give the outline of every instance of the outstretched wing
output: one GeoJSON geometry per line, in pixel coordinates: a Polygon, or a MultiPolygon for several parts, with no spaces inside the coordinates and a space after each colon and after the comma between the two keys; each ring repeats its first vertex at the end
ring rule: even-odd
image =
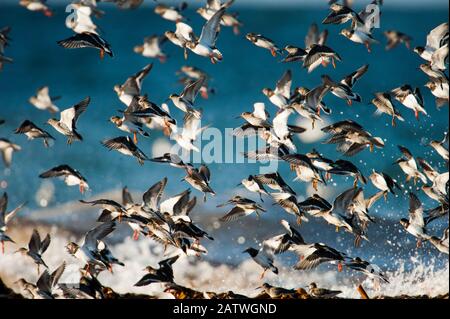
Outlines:
{"type": "Polygon", "coordinates": [[[423,209],[422,204],[415,194],[411,192],[409,195],[409,219],[411,224],[417,225],[420,227],[424,227],[425,225],[423,215],[423,209]]]}
{"type": "Polygon", "coordinates": [[[353,87],[353,86],[360,77],[365,74],[368,69],[369,65],[367,64],[363,66],[345,77],[341,82],[341,83],[345,84],[351,88],[353,87]]]}
{"type": "Polygon", "coordinates": [[[291,90],[292,79],[292,75],[291,70],[287,70],[283,75],[279,81],[277,82],[275,92],[277,94],[281,94],[288,99],[289,99],[291,94],[290,90],[291,90]]]}
{"type": "Polygon", "coordinates": [[[106,222],[101,224],[95,228],[87,232],[85,238],[85,245],[91,249],[95,250],[97,247],[97,240],[101,240],[113,231],[114,231],[115,227],[115,222],[106,222]]]}
{"type": "Polygon", "coordinates": [[[65,110],[61,112],[61,122],[71,131],[76,128],[76,123],[79,117],[87,108],[90,102],[90,97],[86,97],[86,98],[74,106],[65,110]]]}
{"type": "Polygon", "coordinates": [[[143,200],[146,206],[147,206],[154,211],[158,211],[158,206],[162,195],[164,191],[165,187],[167,183],[167,179],[166,177],[152,186],[145,192],[143,196],[143,200]]]}
{"type": "Polygon", "coordinates": [[[186,86],[182,93],[183,98],[190,102],[192,104],[193,104],[197,95],[205,80],[206,79],[202,77],[194,82],[186,86]]]}
{"type": "Polygon", "coordinates": [[[220,22],[224,13],[225,13],[225,8],[221,8],[223,9],[218,10],[207,22],[204,26],[200,37],[199,42],[208,47],[214,48],[218,35],[220,26],[220,22]]]}

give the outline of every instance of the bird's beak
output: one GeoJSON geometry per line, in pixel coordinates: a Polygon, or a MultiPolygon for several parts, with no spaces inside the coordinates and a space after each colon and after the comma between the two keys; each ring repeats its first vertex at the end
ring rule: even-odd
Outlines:
{"type": "Polygon", "coordinates": [[[241,115],[237,116],[236,115],[235,119],[240,119],[241,117],[241,115]]]}
{"type": "Polygon", "coordinates": [[[235,186],[238,187],[239,187],[243,184],[240,183],[235,186]]]}

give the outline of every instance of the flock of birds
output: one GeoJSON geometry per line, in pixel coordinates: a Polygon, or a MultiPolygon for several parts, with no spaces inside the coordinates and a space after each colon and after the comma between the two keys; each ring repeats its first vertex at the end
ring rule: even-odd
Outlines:
{"type": "MultiPolygon", "coordinates": [[[[277,172],[249,176],[239,182],[248,192],[257,194],[263,203],[263,197],[269,197],[295,219],[298,224],[307,222],[309,217],[322,218],[329,224],[355,236],[355,246],[368,239],[367,230],[374,219],[368,212],[377,200],[403,190],[397,181],[384,172],[373,170],[368,179],[380,191],[367,197],[362,186],[368,182],[362,171],[349,160],[327,158],[315,150],[305,154],[297,153],[293,137],[304,132],[308,128],[288,124],[289,117],[295,114],[310,120],[312,128],[332,111],[322,100],[329,92],[351,105],[363,100],[353,87],[367,72],[369,65],[364,65],[337,82],[324,74],[321,83],[311,90],[304,87],[292,88],[292,72],[287,70],[273,88],[265,88],[261,91],[278,110],[272,121],[262,102],[254,103],[254,109],[240,114],[243,124],[232,131],[235,137],[259,136],[268,146],[243,154],[250,159],[286,162],[295,173],[297,180],[311,184],[316,191],[319,184],[326,185],[332,175],[351,176],[355,185],[339,194],[331,204],[317,193],[299,203],[296,193],[277,172]]],[[[104,240],[120,224],[128,224],[136,240],[141,234],[159,243],[173,255],[159,262],[159,269],[148,265],[145,275],[135,283],[137,287],[162,282],[166,291],[178,297],[190,290],[175,284],[172,266],[182,255],[199,256],[208,252],[199,241],[213,238],[189,218],[197,200],[188,189],[177,195],[161,200],[168,181],[166,177],[153,185],[142,196],[142,201],[134,201],[126,187],[121,204],[106,197],[90,201],[80,200],[83,204],[99,207],[102,211],[96,226],[78,243],[70,242],[66,247],[68,253],[84,263],[79,286],[58,283],[65,268],[65,263],[50,273],[43,257],[51,242],[49,234],[43,240],[35,229],[27,246],[16,251],[33,260],[40,276],[35,285],[21,278],[17,282],[23,294],[31,298],[54,298],[60,290],[65,298],[105,298],[108,294],[96,277],[104,270],[113,271],[113,265],[125,265],[115,258],[104,240]],[[40,267],[47,268],[40,275],[40,267]]],[[[135,158],[141,166],[147,161],[166,164],[186,171],[184,181],[204,196],[216,194],[211,186],[211,173],[207,166],[186,163],[176,154],[167,153],[160,157],[150,158],[137,146],[138,136],[148,138],[150,130],[161,130],[187,152],[198,152],[195,141],[204,129],[201,125],[202,110],[194,106],[198,93],[204,99],[215,90],[209,86],[209,75],[194,66],[183,66],[179,71],[180,81],[185,87],[181,94],[173,94],[168,98],[183,114],[183,124],[180,128],[167,103],[157,104],[141,92],[142,83],[154,64],[150,64],[113,89],[126,108],[118,115],[109,119],[124,135],[101,142],[107,148],[135,158]]],[[[215,45],[222,29],[229,26],[237,36],[243,24],[236,13],[230,11],[233,1],[208,0],[205,6],[196,10],[206,21],[198,38],[184,15],[187,5],[171,6],[158,3],[153,10],[156,14],[175,23],[175,31],[167,31],[164,35],[145,38],[144,43],[133,48],[136,53],[165,62],[167,58],[161,46],[167,40],[182,49],[185,59],[191,53],[206,57],[214,64],[225,58],[215,45]]],[[[386,274],[376,265],[357,257],[353,257],[325,244],[306,241],[295,227],[284,218],[281,223],[286,232],[264,240],[258,248],[250,247],[244,251],[262,268],[261,280],[267,271],[279,274],[274,255],[292,252],[300,257],[294,269],[308,270],[324,263],[336,264],[340,272],[343,267],[362,273],[378,282],[389,283],[386,274]]],[[[396,162],[405,174],[406,181],[421,182],[423,192],[438,203],[437,207],[425,210],[415,193],[409,192],[409,217],[399,221],[405,230],[417,239],[417,245],[427,241],[444,254],[449,254],[448,226],[441,238],[428,234],[427,227],[432,221],[448,215],[449,172],[438,172],[424,158],[416,158],[406,147],[398,146],[401,156],[396,162]]],[[[249,33],[244,37],[258,47],[269,50],[274,57],[281,56],[284,63],[299,63],[309,72],[343,60],[341,56],[326,44],[328,30],[320,31],[314,23],[306,35],[304,48],[288,45],[281,49],[270,39],[258,33],[249,33]]],[[[446,21],[430,31],[424,46],[413,49],[426,62],[419,67],[429,78],[426,86],[435,97],[439,107],[448,102],[449,82],[445,72],[448,61],[449,30],[446,21]]],[[[79,0],[70,4],[75,13],[65,24],[75,34],[57,44],[68,49],[94,48],[99,50],[102,59],[106,53],[113,58],[113,50],[91,18],[103,16],[95,0],[79,0]]],[[[372,12],[381,12],[382,1],[375,0],[359,13],[352,9],[349,2],[330,1],[330,11],[321,23],[338,25],[350,23],[351,27],[339,33],[345,37],[370,49],[378,41],[371,35],[376,22],[372,12]]],[[[76,124],[91,102],[89,97],[62,111],[54,104],[57,98],[50,95],[48,87],[43,87],[28,101],[37,109],[61,116],[47,120],[48,124],[58,133],[66,137],[68,144],[83,140],[76,124]]],[[[383,139],[374,136],[355,121],[348,119],[321,128],[328,136],[327,144],[336,144],[339,152],[349,158],[362,151],[385,147],[383,139]]],[[[394,126],[396,120],[405,120],[393,102],[398,102],[413,111],[418,121],[420,113],[427,114],[420,89],[406,84],[387,92],[377,92],[371,102],[379,112],[389,115],[394,126]]],[[[233,206],[219,221],[226,223],[254,214],[263,214],[267,210],[254,200],[239,195],[216,207],[233,206]]],[[[40,178],[61,177],[68,186],[78,186],[82,194],[89,186],[86,178],[77,170],[67,165],[60,165],[41,173],[40,178]]],[[[9,222],[25,203],[8,212],[8,197],[5,192],[0,200],[0,239],[3,252],[5,242],[15,243],[7,234],[9,222]]],[[[26,119],[13,133],[26,135],[29,140],[42,139],[46,148],[55,140],[53,135],[26,119]]],[[[388,51],[403,42],[409,50],[411,37],[398,31],[390,30],[384,32],[388,51]]],[[[11,166],[13,153],[21,150],[20,146],[0,137],[0,148],[5,166],[11,166]]],[[[13,60],[4,55],[9,42],[10,26],[0,30],[0,67],[13,60]]],[[[43,0],[21,0],[19,4],[32,11],[40,11],[52,17],[52,11],[43,0]]],[[[433,141],[429,144],[449,167],[448,135],[441,141],[433,141]]],[[[297,292],[265,283],[260,287],[269,297],[292,296],[297,292]]],[[[313,282],[309,287],[309,294],[315,297],[334,297],[341,292],[320,288],[313,282]]],[[[113,2],[121,9],[136,9],[143,0],[104,0],[100,2],[113,2]]],[[[221,295],[209,293],[208,297],[245,297],[230,292],[221,295]]]]}

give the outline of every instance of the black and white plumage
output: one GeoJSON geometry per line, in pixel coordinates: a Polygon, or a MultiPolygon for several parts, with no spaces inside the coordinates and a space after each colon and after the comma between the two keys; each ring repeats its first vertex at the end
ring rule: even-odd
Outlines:
{"type": "Polygon", "coordinates": [[[371,44],[378,43],[378,41],[373,38],[372,33],[373,29],[378,26],[381,15],[381,11],[380,7],[383,1],[375,0],[370,3],[361,11],[355,16],[353,16],[357,18],[352,19],[352,24],[350,29],[345,29],[341,30],[340,34],[347,38],[351,41],[357,43],[364,44],[370,54],[371,51],[371,44]]]}
{"type": "Polygon", "coordinates": [[[396,47],[400,44],[405,44],[406,48],[409,49],[411,48],[411,44],[412,38],[406,34],[402,32],[395,30],[387,30],[383,32],[383,33],[387,39],[386,50],[390,50],[396,47]]]}
{"type": "MultiPolygon", "coordinates": [[[[98,200],[86,201],[84,200],[80,200],[81,203],[93,206],[98,206],[102,207],[102,209],[107,211],[110,214],[116,215],[118,216],[118,220],[121,221],[122,216],[127,214],[127,210],[120,204],[113,200],[107,199],[96,199],[98,200]]],[[[103,222],[102,220],[102,216],[98,219],[103,222]]],[[[112,220],[112,219],[108,221],[108,222],[112,220]]]]}
{"type": "Polygon", "coordinates": [[[182,160],[177,154],[166,153],[161,156],[150,159],[150,161],[160,163],[166,163],[170,165],[171,166],[178,168],[185,168],[186,164],[182,160]]]}
{"type": "Polygon", "coordinates": [[[325,172],[325,180],[326,180],[330,179],[330,175],[329,171],[333,168],[333,165],[334,161],[330,159],[326,158],[315,149],[314,148],[311,152],[305,154],[311,161],[312,165],[322,172],[325,172]]]}
{"type": "Polygon", "coordinates": [[[295,228],[286,220],[282,219],[280,223],[286,231],[285,233],[275,236],[264,241],[265,245],[271,249],[275,254],[279,254],[283,253],[287,251],[293,251],[293,247],[296,245],[304,245],[306,244],[302,236],[299,231],[295,228]]]}
{"type": "Polygon", "coordinates": [[[50,274],[48,270],[45,270],[40,276],[35,284],[29,283],[25,279],[21,278],[16,282],[18,285],[21,291],[27,298],[36,299],[54,299],[58,296],[54,292],[59,285],[58,283],[66,267],[65,261],[57,269],[50,274]]]}
{"type": "Polygon", "coordinates": [[[290,62],[294,62],[303,61],[307,54],[307,51],[304,49],[290,45],[284,46],[284,50],[288,53],[282,60],[282,62],[288,63],[290,62]]]}
{"type": "Polygon", "coordinates": [[[318,183],[326,183],[322,177],[317,169],[312,163],[309,157],[303,154],[288,154],[280,157],[290,165],[291,170],[296,172],[296,176],[295,180],[299,180],[312,183],[313,188],[317,191],[318,183]]]}
{"type": "Polygon", "coordinates": [[[351,73],[345,77],[338,83],[334,82],[327,76],[323,76],[324,82],[325,84],[330,86],[330,90],[332,94],[342,99],[346,100],[348,105],[352,105],[353,101],[361,102],[361,96],[353,91],[352,89],[355,83],[367,72],[369,65],[367,64],[361,67],[355,71],[351,73]]]}
{"type": "Polygon", "coordinates": [[[303,127],[288,124],[289,117],[294,113],[294,108],[286,108],[278,111],[276,115],[273,120],[273,129],[274,133],[278,139],[277,142],[285,146],[291,150],[295,151],[297,149],[293,141],[294,134],[299,134],[304,133],[307,129],[303,127]]]}
{"type": "Polygon", "coordinates": [[[43,267],[48,268],[42,257],[42,256],[48,248],[50,244],[51,239],[49,233],[42,241],[38,231],[34,228],[32,235],[28,244],[28,248],[20,248],[16,251],[24,255],[30,257],[34,262],[37,266],[37,271],[39,275],[40,265],[45,266],[43,267]]]}
{"type": "Polygon", "coordinates": [[[268,195],[268,194],[264,187],[262,183],[256,179],[253,175],[250,175],[246,178],[241,180],[241,182],[238,186],[242,184],[245,188],[251,192],[259,193],[260,199],[263,203],[262,194],[268,195]]]}
{"type": "Polygon", "coordinates": [[[8,224],[11,220],[17,213],[26,203],[23,203],[14,209],[10,211],[7,211],[8,201],[8,196],[6,192],[5,191],[0,199],[0,236],[1,250],[3,255],[5,253],[4,244],[5,242],[9,242],[14,243],[14,242],[7,234],[6,236],[6,232],[8,229],[8,224]]]}
{"type": "Polygon", "coordinates": [[[256,181],[257,181],[263,185],[265,185],[271,189],[275,190],[280,192],[289,193],[293,195],[296,195],[295,191],[286,183],[278,172],[274,172],[276,173],[271,173],[255,175],[254,177],[256,181]]]}
{"type": "Polygon", "coordinates": [[[309,270],[314,268],[318,266],[323,263],[337,263],[339,272],[342,270],[342,263],[346,255],[344,253],[340,252],[333,248],[321,243],[312,243],[314,244],[297,245],[293,248],[296,252],[301,258],[294,267],[295,269],[300,270],[309,270]]]}
{"type": "Polygon", "coordinates": [[[198,169],[192,166],[186,166],[185,168],[187,175],[183,179],[193,187],[204,194],[203,200],[206,201],[206,194],[210,194],[214,196],[216,194],[209,185],[210,181],[210,172],[209,168],[205,165],[201,165],[198,169]]]}
{"type": "Polygon", "coordinates": [[[394,189],[396,188],[401,191],[401,188],[397,182],[385,172],[376,172],[374,169],[372,173],[369,177],[373,185],[381,191],[390,192],[395,195],[395,193],[394,189]]]}
{"type": "Polygon", "coordinates": [[[326,106],[323,100],[327,93],[330,92],[331,87],[323,81],[323,83],[310,90],[304,87],[296,88],[296,95],[292,97],[292,108],[296,110],[302,117],[308,118],[312,120],[312,128],[314,129],[315,121],[323,121],[320,115],[321,110],[326,114],[331,114],[331,109],[326,106]]]}
{"type": "Polygon", "coordinates": [[[122,137],[118,137],[102,141],[101,144],[110,150],[114,150],[119,152],[122,154],[135,157],[140,165],[144,165],[144,161],[149,160],[149,159],[134,143],[129,136],[125,137],[121,136],[122,137]]]}
{"type": "Polygon", "coordinates": [[[145,267],[145,271],[148,273],[142,277],[134,286],[145,286],[154,283],[168,283],[166,282],[172,283],[174,280],[174,276],[172,267],[174,263],[179,259],[179,255],[177,255],[172,257],[165,259],[159,262],[159,267],[160,268],[156,269],[150,266],[145,267]]]}
{"type": "Polygon", "coordinates": [[[421,46],[415,47],[414,50],[420,57],[430,62],[432,69],[446,70],[445,62],[448,58],[448,54],[449,34],[449,27],[448,22],[444,22],[433,29],[429,32],[426,38],[426,46],[421,46]]]}
{"type": "Polygon", "coordinates": [[[281,50],[278,47],[274,42],[274,41],[260,34],[252,33],[247,33],[246,35],[246,39],[253,43],[255,45],[262,48],[269,50],[274,58],[277,54],[281,54],[281,50]]]}
{"type": "Polygon", "coordinates": [[[81,193],[84,193],[85,190],[89,188],[89,186],[85,177],[83,177],[79,171],[69,166],[69,165],[64,164],[52,168],[44,172],[39,175],[40,178],[47,178],[60,177],[64,178],[65,185],[71,186],[78,185],[81,193]]]}
{"type": "Polygon", "coordinates": [[[384,92],[377,92],[379,93],[375,93],[375,98],[372,99],[371,103],[377,108],[376,113],[376,114],[380,114],[384,113],[392,117],[392,126],[396,126],[396,124],[395,120],[397,119],[403,122],[405,120],[404,119],[392,102],[390,93],[384,92]]]}
{"type": "Polygon", "coordinates": [[[342,61],[340,55],[336,53],[333,49],[327,46],[318,44],[313,44],[303,61],[303,67],[307,69],[309,74],[311,72],[321,64],[325,67],[331,62],[334,68],[336,66],[335,61],[342,61]]]}
{"type": "Polygon", "coordinates": [[[129,107],[133,100],[133,98],[140,96],[142,88],[143,81],[151,71],[153,67],[153,63],[147,65],[139,71],[133,75],[127,78],[127,80],[121,85],[115,85],[114,90],[118,96],[121,101],[128,107],[129,107]]]}
{"type": "Polygon", "coordinates": [[[162,44],[168,39],[164,36],[153,35],[145,38],[144,37],[144,41],[142,45],[137,45],[133,48],[134,52],[143,56],[147,58],[155,58],[159,59],[160,63],[166,62],[167,56],[161,49],[162,44]]]}
{"type": "Polygon", "coordinates": [[[180,95],[176,94],[172,94],[168,97],[173,103],[176,107],[185,113],[189,114],[193,114],[197,119],[201,119],[201,111],[194,109],[194,104],[196,97],[203,85],[205,78],[201,78],[191,83],[186,86],[183,91],[180,95]]]}
{"type": "Polygon", "coordinates": [[[264,278],[265,273],[270,269],[274,274],[278,275],[278,268],[274,264],[274,252],[272,247],[271,247],[264,241],[261,248],[258,250],[251,247],[243,251],[243,253],[248,253],[253,260],[256,263],[263,268],[263,272],[260,277],[260,279],[264,278]]]}
{"type": "Polygon", "coordinates": [[[113,52],[109,43],[104,39],[96,33],[88,32],[84,32],[82,33],[78,33],[66,39],[58,41],[57,43],[64,48],[68,49],[89,48],[94,48],[100,50],[100,58],[103,59],[105,53],[112,57],[113,57],[113,52]]]}
{"type": "Polygon", "coordinates": [[[35,139],[38,138],[42,138],[44,142],[44,144],[47,148],[49,145],[49,140],[54,140],[54,139],[49,133],[42,129],[38,127],[32,122],[28,120],[26,120],[22,122],[22,124],[13,132],[16,134],[23,134],[27,136],[29,140],[35,139]]]}
{"type": "Polygon", "coordinates": [[[408,183],[410,179],[413,179],[415,185],[419,179],[425,184],[427,181],[426,176],[418,170],[417,163],[411,152],[406,148],[402,146],[398,145],[398,147],[403,156],[395,161],[400,167],[406,176],[406,180],[408,183]]]}
{"type": "Polygon", "coordinates": [[[275,89],[273,90],[269,88],[263,88],[262,93],[268,97],[271,103],[272,103],[279,108],[282,109],[288,106],[290,100],[291,94],[292,74],[291,70],[286,70],[283,74],[279,80],[277,81],[275,89]]]}
{"type": "Polygon", "coordinates": [[[359,180],[362,184],[366,184],[368,182],[363,174],[352,162],[344,160],[337,160],[332,164],[333,168],[328,171],[331,174],[350,176],[354,178],[354,182],[353,184],[355,188],[359,180]]]}
{"type": "Polygon", "coordinates": [[[448,105],[449,97],[449,82],[447,81],[439,80],[435,79],[431,79],[430,81],[425,84],[425,85],[435,97],[436,101],[436,106],[439,108],[446,104],[448,105]]]}
{"type": "Polygon", "coordinates": [[[316,23],[311,24],[305,37],[305,49],[290,45],[285,46],[284,50],[289,54],[281,62],[290,62],[303,61],[306,57],[311,48],[314,44],[325,45],[328,35],[328,30],[324,30],[321,32],[319,32],[319,29],[316,23]]]}
{"type": "Polygon", "coordinates": [[[347,156],[353,156],[369,147],[370,151],[373,151],[374,147],[383,148],[384,146],[384,141],[379,137],[375,137],[356,122],[345,120],[327,126],[320,129],[324,132],[332,134],[332,137],[327,140],[324,144],[337,144],[337,150],[347,156]]]}
{"type": "MultiPolygon", "coordinates": [[[[219,10],[223,8],[229,8],[234,2],[234,0],[228,0],[222,4],[220,0],[208,0],[205,7],[201,7],[196,10],[197,13],[205,19],[208,20],[219,10]]],[[[240,32],[239,28],[243,24],[239,21],[237,12],[229,13],[225,12],[221,19],[220,24],[224,26],[232,27],[234,34],[238,35],[240,32]]]]}
{"type": "Polygon", "coordinates": [[[138,144],[137,135],[138,134],[145,137],[150,137],[149,133],[142,129],[143,124],[142,123],[138,121],[134,121],[133,117],[127,116],[120,117],[118,116],[112,116],[109,120],[120,130],[127,133],[133,134],[133,139],[134,143],[138,144]]]}
{"type": "Polygon", "coordinates": [[[7,168],[11,166],[12,162],[13,153],[22,150],[21,146],[18,145],[12,142],[5,138],[0,138],[0,150],[2,157],[3,162],[5,166],[7,168]]]}
{"type": "Polygon", "coordinates": [[[36,95],[29,98],[29,102],[38,109],[41,110],[46,110],[50,112],[50,113],[54,113],[59,112],[59,108],[53,102],[60,98],[59,96],[55,97],[51,97],[49,94],[49,87],[47,86],[43,86],[37,90],[36,95]]]}
{"type": "Polygon", "coordinates": [[[85,112],[90,102],[90,97],[86,97],[86,98],[72,107],[66,109],[60,113],[60,120],[55,119],[53,118],[48,120],[47,123],[52,126],[55,130],[64,135],[68,138],[67,144],[72,144],[72,142],[77,140],[82,141],[83,139],[81,135],[77,131],[77,122],[81,114],[85,112]]]}
{"type": "Polygon", "coordinates": [[[6,57],[4,54],[5,46],[6,48],[11,40],[12,39],[8,36],[11,31],[11,27],[7,26],[0,29],[0,71],[1,71],[4,64],[5,63],[12,63],[13,59],[9,57],[6,57]]]}
{"type": "Polygon", "coordinates": [[[429,240],[430,243],[434,246],[441,252],[448,255],[449,253],[449,228],[447,227],[444,231],[444,232],[441,238],[439,238],[435,236],[431,236],[431,237],[429,240]]]}
{"type": "Polygon", "coordinates": [[[46,4],[46,0],[20,0],[19,3],[21,6],[31,11],[38,12],[42,12],[45,16],[49,17],[53,16],[53,12],[46,4]]]}
{"type": "Polygon", "coordinates": [[[358,257],[354,257],[356,258],[351,258],[345,261],[344,265],[349,268],[356,271],[361,272],[370,278],[375,279],[381,280],[386,283],[390,283],[387,277],[380,267],[374,264],[372,264],[367,261],[363,260],[358,257]]]}
{"type": "Polygon", "coordinates": [[[446,161],[448,162],[449,160],[448,140],[449,139],[448,134],[446,131],[443,140],[440,141],[436,140],[432,140],[429,145],[446,161]],[[447,147],[444,145],[447,144],[447,147]]]}
{"type": "Polygon", "coordinates": [[[223,59],[222,53],[216,48],[216,44],[220,30],[220,22],[225,12],[225,8],[221,8],[209,19],[203,27],[201,34],[199,39],[194,41],[190,40],[186,41],[185,46],[194,53],[201,56],[209,57],[210,61],[214,64],[223,59]]]}
{"type": "Polygon", "coordinates": [[[304,213],[299,206],[296,196],[290,193],[270,193],[275,202],[274,205],[278,205],[284,209],[287,213],[294,215],[297,219],[297,223],[299,224],[303,221],[307,222],[308,220],[304,213]]]}
{"type": "Polygon", "coordinates": [[[400,220],[400,224],[403,226],[406,231],[412,235],[417,238],[417,247],[420,247],[422,241],[429,240],[431,236],[427,234],[426,226],[423,214],[423,207],[421,202],[418,198],[414,193],[410,192],[409,195],[409,219],[403,218],[400,220]]]}
{"type": "Polygon", "coordinates": [[[318,194],[314,194],[299,204],[299,205],[302,210],[315,217],[320,217],[324,219],[327,223],[336,227],[336,231],[338,232],[340,228],[344,228],[348,232],[353,233],[353,229],[346,218],[346,209],[343,204],[345,194],[343,193],[336,197],[332,205],[318,194]]]}
{"type": "Polygon", "coordinates": [[[100,267],[100,269],[107,269],[111,270],[111,266],[106,262],[101,255],[101,246],[100,249],[98,243],[115,230],[116,224],[115,222],[105,222],[87,232],[84,237],[82,241],[78,244],[74,242],[70,242],[66,247],[67,251],[74,257],[79,259],[84,262],[87,266],[89,270],[94,270],[95,266],[100,267]]]}
{"type": "Polygon", "coordinates": [[[356,12],[349,7],[344,4],[340,5],[342,4],[340,4],[334,3],[329,6],[330,12],[326,18],[322,21],[322,24],[343,24],[349,21],[356,21],[360,23],[364,23],[360,17],[357,12],[356,12]]]}
{"type": "Polygon", "coordinates": [[[235,196],[229,200],[225,203],[219,205],[216,207],[222,207],[230,204],[234,205],[233,209],[223,216],[219,220],[223,222],[230,222],[249,215],[255,212],[258,217],[260,213],[267,211],[265,209],[252,200],[239,196],[235,196]]]}
{"type": "Polygon", "coordinates": [[[427,112],[424,107],[424,101],[421,93],[419,88],[413,88],[408,84],[402,86],[391,91],[394,98],[404,105],[404,106],[413,110],[415,114],[416,119],[419,119],[419,112],[427,116],[427,112]]]}
{"type": "Polygon", "coordinates": [[[185,19],[181,13],[181,12],[185,10],[188,6],[186,2],[182,2],[178,7],[171,6],[160,3],[156,6],[155,5],[154,12],[158,15],[159,15],[164,19],[174,22],[179,22],[185,20],[185,19]]]}

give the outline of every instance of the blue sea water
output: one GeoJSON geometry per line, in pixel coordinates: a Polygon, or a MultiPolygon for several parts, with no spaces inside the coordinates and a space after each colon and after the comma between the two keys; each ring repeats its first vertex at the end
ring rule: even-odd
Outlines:
{"type": "MultiPolygon", "coordinates": [[[[448,105],[438,111],[432,94],[423,86],[428,79],[417,67],[425,61],[402,45],[391,51],[385,51],[382,30],[395,29],[413,36],[412,46],[424,45],[426,36],[430,30],[448,19],[448,7],[437,9],[418,9],[403,11],[397,8],[383,11],[380,30],[375,30],[374,35],[381,43],[373,46],[371,55],[363,46],[348,41],[338,34],[342,26],[327,26],[330,32],[327,44],[339,53],[344,62],[337,62],[337,68],[320,68],[309,74],[298,64],[282,64],[267,51],[252,45],[245,37],[246,32],[258,32],[272,39],[282,47],[288,44],[302,47],[309,25],[314,22],[319,23],[326,14],[326,9],[258,9],[240,8],[239,15],[244,24],[240,35],[236,36],[226,27],[221,31],[217,45],[225,57],[221,63],[213,66],[208,60],[191,54],[188,61],[184,61],[182,51],[170,43],[164,44],[164,50],[170,56],[164,65],[133,53],[133,47],[141,43],[144,37],[174,29],[174,25],[154,14],[148,5],[133,11],[120,11],[110,6],[105,6],[106,15],[97,22],[114,51],[116,57],[100,60],[96,50],[64,50],[55,43],[71,35],[71,31],[64,26],[65,14],[64,7],[56,7],[55,16],[50,18],[26,10],[18,6],[4,6],[0,5],[0,27],[7,25],[12,26],[11,43],[4,53],[15,60],[0,72],[0,118],[7,120],[0,128],[0,135],[22,146],[22,151],[15,153],[11,170],[1,168],[0,179],[5,181],[12,205],[27,200],[28,213],[39,207],[33,197],[43,181],[37,175],[51,167],[65,163],[79,170],[89,181],[92,196],[102,192],[127,186],[134,190],[143,191],[166,175],[169,179],[167,194],[176,194],[189,186],[181,181],[184,171],[152,163],[139,166],[135,159],[111,152],[99,144],[101,140],[122,135],[107,119],[124,107],[113,90],[113,85],[118,84],[150,62],[156,63],[142,88],[152,101],[160,104],[171,94],[183,90],[177,82],[176,71],[184,64],[197,66],[212,76],[211,86],[217,91],[207,100],[197,99],[197,106],[204,110],[203,124],[223,130],[239,126],[242,121],[234,118],[243,111],[251,109],[254,102],[265,102],[269,112],[274,116],[276,109],[260,91],[265,87],[273,87],[284,71],[292,69],[294,86],[316,87],[325,73],[338,80],[367,62],[370,66],[368,73],[357,83],[355,90],[364,98],[362,103],[348,107],[344,101],[329,95],[324,100],[334,111],[326,120],[332,123],[346,118],[356,120],[375,136],[381,136],[386,142],[385,147],[372,153],[365,151],[350,159],[368,176],[372,170],[385,171],[403,183],[404,176],[399,167],[391,164],[401,155],[396,145],[405,145],[416,156],[424,157],[441,172],[448,170],[441,159],[427,144],[432,139],[442,139],[444,132],[448,130],[448,105]],[[42,85],[49,85],[51,94],[63,96],[55,103],[63,110],[89,95],[92,100],[87,112],[80,117],[78,129],[85,139],[68,147],[63,137],[44,124],[51,115],[33,108],[26,100],[42,85]],[[373,93],[392,89],[406,83],[421,88],[429,116],[416,120],[412,111],[402,106],[397,106],[406,120],[392,127],[388,115],[374,116],[375,106],[368,105],[373,93]],[[57,141],[53,147],[45,149],[40,141],[27,141],[24,136],[13,135],[13,131],[25,119],[31,120],[55,136],[57,141]]],[[[209,200],[203,209],[214,210],[214,206],[230,195],[240,180],[250,174],[258,174],[259,164],[230,164],[214,163],[209,165],[212,173],[211,185],[218,194],[217,199],[209,200]]],[[[382,199],[372,212],[374,216],[395,221],[408,215],[408,199],[404,193],[396,197],[390,196],[387,204],[382,199]]],[[[82,198],[76,187],[68,188],[61,182],[54,182],[57,186],[53,205],[82,198]]],[[[342,156],[330,145],[323,145],[321,140],[313,144],[302,143],[297,139],[298,152],[305,153],[315,147],[328,158],[337,159],[342,156]]],[[[280,171],[284,178],[301,196],[305,196],[305,184],[292,181],[295,176],[286,165],[280,164],[280,171]]],[[[139,147],[150,156],[153,142],[164,135],[154,131],[149,139],[140,138],[139,147]]],[[[351,186],[352,179],[335,177],[335,185],[330,185],[333,196],[351,186]]],[[[185,14],[198,34],[204,21],[192,9],[185,14]]],[[[420,185],[405,184],[405,191],[413,190],[420,194],[426,208],[431,208],[436,205],[419,191],[420,185]]],[[[266,203],[271,211],[263,219],[277,219],[286,216],[281,210],[266,203]]],[[[430,230],[440,236],[445,225],[438,223],[430,230]]],[[[369,183],[365,188],[366,194],[373,194],[377,190],[369,183]]],[[[380,231],[374,236],[384,241],[389,235],[380,231]]],[[[173,113],[181,122],[182,114],[170,104],[173,113]]],[[[365,254],[370,255],[377,244],[370,243],[365,254]]],[[[322,234],[321,228],[311,228],[305,232],[322,234]]],[[[427,256],[437,256],[436,251],[427,247],[427,256]]],[[[212,259],[220,254],[211,250],[212,259]]],[[[414,242],[410,240],[407,247],[414,247],[414,242]]]]}

